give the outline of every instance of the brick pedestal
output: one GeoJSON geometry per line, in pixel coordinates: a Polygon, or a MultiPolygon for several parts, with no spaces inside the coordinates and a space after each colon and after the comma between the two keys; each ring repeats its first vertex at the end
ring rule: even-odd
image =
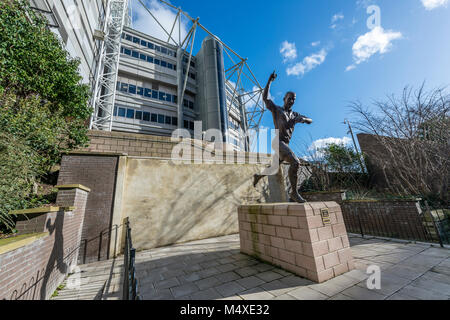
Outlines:
{"type": "Polygon", "coordinates": [[[278,266],[300,276],[320,283],[352,270],[354,266],[352,254],[340,206],[335,202],[313,202],[305,204],[283,203],[277,204],[243,205],[238,208],[241,252],[278,266]]]}

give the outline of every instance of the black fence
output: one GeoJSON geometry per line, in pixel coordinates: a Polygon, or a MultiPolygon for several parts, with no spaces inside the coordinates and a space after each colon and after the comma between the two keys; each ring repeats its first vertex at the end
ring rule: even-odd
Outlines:
{"type": "Polygon", "coordinates": [[[389,212],[368,207],[363,210],[359,210],[359,208],[349,205],[344,207],[343,214],[347,231],[351,233],[361,234],[363,236],[372,236],[401,239],[414,241],[438,243],[443,247],[444,244],[450,244],[450,232],[449,209],[430,208],[426,202],[421,207],[421,213],[389,212]]]}
{"type": "Polygon", "coordinates": [[[129,225],[129,221],[127,217],[125,224],[125,230],[126,234],[125,237],[124,260],[124,273],[123,280],[124,278],[123,287],[123,300],[141,300],[137,293],[138,282],[135,275],[135,256],[136,250],[133,248],[131,234],[131,229],[129,225]]]}
{"type": "Polygon", "coordinates": [[[80,264],[84,264],[108,260],[111,258],[110,254],[110,250],[111,240],[115,241],[114,242],[114,252],[111,253],[114,258],[118,252],[116,252],[118,237],[120,230],[124,225],[113,225],[112,227],[107,229],[100,232],[98,236],[90,239],[85,239],[81,240],[78,262],[80,264]]]}

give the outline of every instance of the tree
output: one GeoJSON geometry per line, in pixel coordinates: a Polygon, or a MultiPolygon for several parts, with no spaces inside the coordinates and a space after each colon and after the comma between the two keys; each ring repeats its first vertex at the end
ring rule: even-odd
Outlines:
{"type": "Polygon", "coordinates": [[[426,93],[423,85],[417,90],[406,86],[400,99],[391,94],[386,101],[375,101],[371,109],[365,107],[359,102],[354,102],[351,107],[357,118],[355,125],[361,132],[372,135],[380,148],[375,152],[369,152],[368,157],[372,167],[383,173],[385,187],[392,193],[402,195],[412,195],[438,199],[448,205],[449,198],[450,142],[450,123],[449,119],[450,103],[450,96],[442,89],[436,89],[426,93]]]}
{"type": "Polygon", "coordinates": [[[1,177],[0,198],[0,226],[11,209],[21,209],[30,205],[31,189],[30,184],[40,179],[51,167],[59,162],[62,154],[80,146],[85,146],[88,141],[86,122],[91,113],[88,103],[90,92],[89,86],[81,83],[82,77],[78,74],[79,60],[71,58],[58,38],[47,27],[45,18],[33,11],[26,0],[5,0],[0,3],[0,158],[2,168],[23,168],[1,177]],[[19,167],[18,159],[21,159],[19,167]]]}
{"type": "Polygon", "coordinates": [[[343,189],[347,189],[355,191],[365,187],[367,183],[366,175],[361,170],[359,155],[352,147],[341,144],[331,143],[321,148],[311,150],[309,155],[310,163],[309,169],[311,176],[302,187],[303,191],[333,191],[343,189]]]}
{"type": "Polygon", "coordinates": [[[346,146],[342,144],[330,144],[321,150],[325,162],[330,170],[334,172],[345,173],[349,173],[360,172],[361,168],[359,162],[359,153],[355,152],[353,148],[346,146]]]}

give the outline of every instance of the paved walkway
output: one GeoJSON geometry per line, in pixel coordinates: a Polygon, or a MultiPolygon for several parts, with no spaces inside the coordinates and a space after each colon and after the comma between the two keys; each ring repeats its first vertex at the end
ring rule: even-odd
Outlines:
{"type": "Polygon", "coordinates": [[[431,299],[450,300],[450,250],[419,244],[396,242],[378,239],[365,239],[355,236],[349,237],[357,269],[321,284],[314,283],[268,264],[262,263],[239,252],[239,235],[223,237],[199,241],[141,252],[137,253],[136,261],[137,275],[139,281],[139,292],[142,298],[150,300],[164,299],[209,300],[213,299],[228,300],[265,300],[269,299],[292,300],[353,300],[397,300],[427,300],[431,299]],[[366,271],[368,265],[378,265],[381,269],[381,290],[369,290],[366,284],[368,276],[366,271]]]}
{"type": "Polygon", "coordinates": [[[53,297],[52,300],[120,300],[122,296],[123,256],[116,259],[88,264],[79,266],[75,271],[66,278],[62,285],[63,289],[58,291],[57,296],[53,297]]]}
{"type": "MultiPolygon", "coordinates": [[[[427,245],[383,240],[374,238],[370,239],[350,235],[350,241],[357,269],[321,284],[317,284],[271,265],[260,262],[239,252],[239,235],[234,235],[138,252],[136,258],[136,270],[139,281],[139,293],[144,300],[170,300],[175,299],[198,300],[265,300],[269,299],[290,300],[383,300],[450,300],[450,250],[427,245]],[[378,265],[381,269],[381,290],[368,290],[366,283],[367,276],[366,271],[368,265],[378,265]]],[[[75,282],[78,276],[81,285],[77,288],[65,287],[54,300],[66,300],[121,299],[122,265],[122,256],[117,259],[80,266],[79,272],[71,275],[65,283],[75,282]]]]}

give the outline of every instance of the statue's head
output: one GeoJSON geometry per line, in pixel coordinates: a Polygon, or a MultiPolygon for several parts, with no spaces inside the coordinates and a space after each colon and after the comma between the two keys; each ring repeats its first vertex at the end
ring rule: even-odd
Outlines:
{"type": "Polygon", "coordinates": [[[284,106],[285,110],[290,111],[291,111],[296,99],[296,95],[295,93],[290,91],[291,92],[287,92],[283,100],[284,100],[284,106]]]}

